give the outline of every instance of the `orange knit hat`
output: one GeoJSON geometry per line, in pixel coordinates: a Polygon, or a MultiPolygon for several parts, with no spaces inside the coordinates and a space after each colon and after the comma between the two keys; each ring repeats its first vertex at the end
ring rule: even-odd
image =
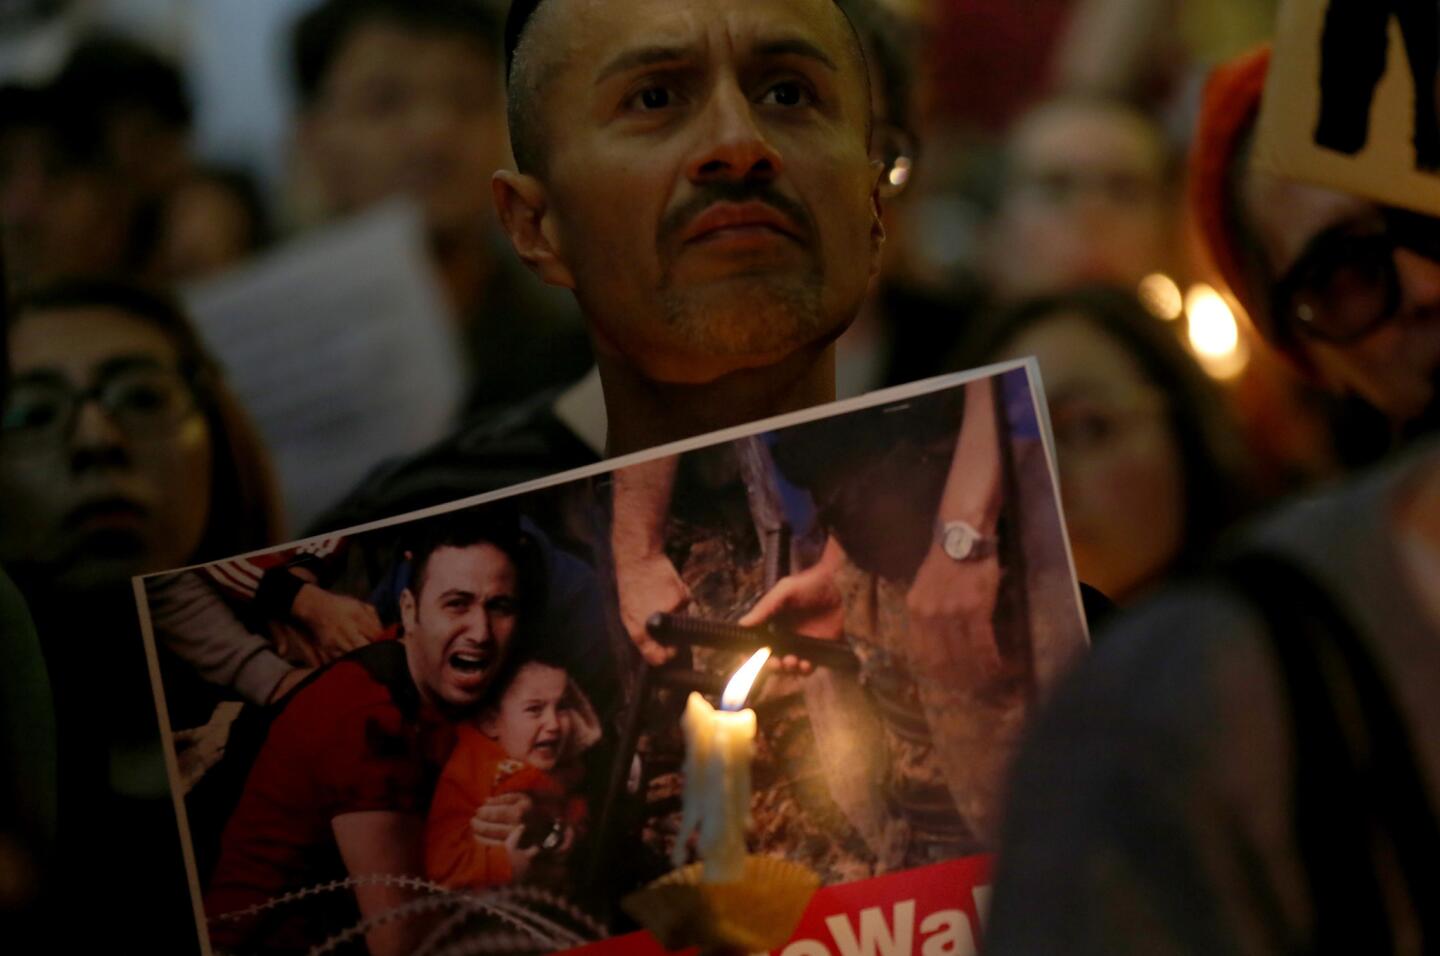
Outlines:
{"type": "MultiPolygon", "coordinates": [[[[1216,68],[1207,82],[1189,162],[1188,200],[1193,219],[1203,245],[1220,277],[1255,322],[1267,312],[1255,297],[1264,291],[1248,288],[1228,197],[1230,171],[1242,142],[1256,122],[1272,53],[1268,44],[1229,61],[1216,68]]],[[[1256,327],[1263,335],[1272,330],[1256,327]]]]}

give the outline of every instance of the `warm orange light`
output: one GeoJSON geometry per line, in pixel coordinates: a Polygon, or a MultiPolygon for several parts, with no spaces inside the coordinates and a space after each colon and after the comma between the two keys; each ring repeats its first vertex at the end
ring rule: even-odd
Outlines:
{"type": "Polygon", "coordinates": [[[771,648],[763,647],[755,652],[739,669],[732,677],[724,689],[721,701],[723,711],[737,711],[744,707],[745,702],[761,670],[771,655],[771,648]]]}
{"type": "Polygon", "coordinates": [[[1200,283],[1191,287],[1185,298],[1188,338],[1192,350],[1206,371],[1215,378],[1224,379],[1232,378],[1243,370],[1249,359],[1248,349],[1242,338],[1234,313],[1221,295],[1209,285],[1200,283]]]}
{"type": "Polygon", "coordinates": [[[1139,299],[1152,314],[1167,321],[1174,321],[1182,316],[1185,305],[1181,290],[1172,278],[1162,273],[1153,273],[1141,280],[1137,290],[1139,299]]]}

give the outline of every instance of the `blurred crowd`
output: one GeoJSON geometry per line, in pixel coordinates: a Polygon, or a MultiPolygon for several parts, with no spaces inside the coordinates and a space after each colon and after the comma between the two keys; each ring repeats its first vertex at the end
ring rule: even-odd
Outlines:
{"type": "MultiPolygon", "coordinates": [[[[156,897],[186,898],[175,831],[152,825],[170,806],[130,579],[460,497],[600,458],[605,430],[578,420],[596,407],[592,349],[576,305],[524,267],[499,229],[490,174],[509,165],[502,0],[274,0],[255,4],[257,23],[280,23],[273,48],[234,82],[286,94],[245,104],[281,137],[200,137],[233,121],[204,60],[221,22],[178,1],[33,0],[0,4],[0,239],[7,303],[0,459],[0,535],[4,782],[0,789],[0,909],[16,920],[45,918],[37,897],[52,868],[108,874],[103,905],[118,927],[148,920],[156,897]],[[463,362],[465,388],[443,425],[451,437],[428,449],[372,447],[367,469],[337,476],[328,512],[291,526],[265,433],[226,382],[234,362],[189,311],[196,290],[274,260],[394,199],[410,203],[424,225],[420,251],[440,296],[439,321],[463,362]],[[548,432],[538,447],[505,428],[540,409],[548,432]]],[[[1345,242],[1318,247],[1338,202],[1276,177],[1245,174],[1265,57],[1233,58],[1270,40],[1277,4],[1268,0],[841,0],[864,44],[871,70],[874,156],[883,163],[884,260],[858,318],[835,346],[840,397],[1004,359],[1036,355],[1045,384],[1067,527],[1079,577],[1124,609],[1200,563],[1231,527],[1270,505],[1385,458],[1433,423],[1436,355],[1430,325],[1440,304],[1440,248],[1433,219],[1348,198],[1345,242]],[[1225,62],[1228,101],[1203,96],[1208,74],[1225,62]]],[[[194,943],[183,920],[156,951],[183,952],[194,943]]],[[[317,371],[347,357],[340,348],[309,354],[317,371]]],[[[1004,922],[1018,952],[1046,948],[1004,922]]],[[[1043,829],[1015,837],[1023,850],[1054,835],[1043,829]]],[[[1069,767],[1028,769],[1050,786],[1069,767]]]]}

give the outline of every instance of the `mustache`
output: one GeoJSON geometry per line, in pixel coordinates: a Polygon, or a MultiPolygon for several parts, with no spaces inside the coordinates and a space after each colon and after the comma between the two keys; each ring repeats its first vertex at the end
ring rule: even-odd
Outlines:
{"type": "Polygon", "coordinates": [[[717,203],[731,203],[760,202],[771,206],[780,212],[794,224],[807,244],[811,242],[815,233],[813,219],[805,208],[797,201],[783,194],[768,182],[743,181],[703,183],[694,195],[666,213],[660,222],[659,237],[662,246],[673,246],[678,235],[697,217],[717,203]]]}

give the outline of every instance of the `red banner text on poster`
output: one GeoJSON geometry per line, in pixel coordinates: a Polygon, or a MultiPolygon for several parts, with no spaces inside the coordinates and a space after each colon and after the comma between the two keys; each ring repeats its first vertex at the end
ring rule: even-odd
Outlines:
{"type": "MultiPolygon", "coordinates": [[[[945,862],[867,880],[821,888],[811,901],[791,941],[772,956],[973,956],[977,953],[989,891],[991,857],[981,856],[945,862]]],[[[666,956],[667,952],[646,932],[637,932],[570,951],[568,956],[666,956]]]]}

